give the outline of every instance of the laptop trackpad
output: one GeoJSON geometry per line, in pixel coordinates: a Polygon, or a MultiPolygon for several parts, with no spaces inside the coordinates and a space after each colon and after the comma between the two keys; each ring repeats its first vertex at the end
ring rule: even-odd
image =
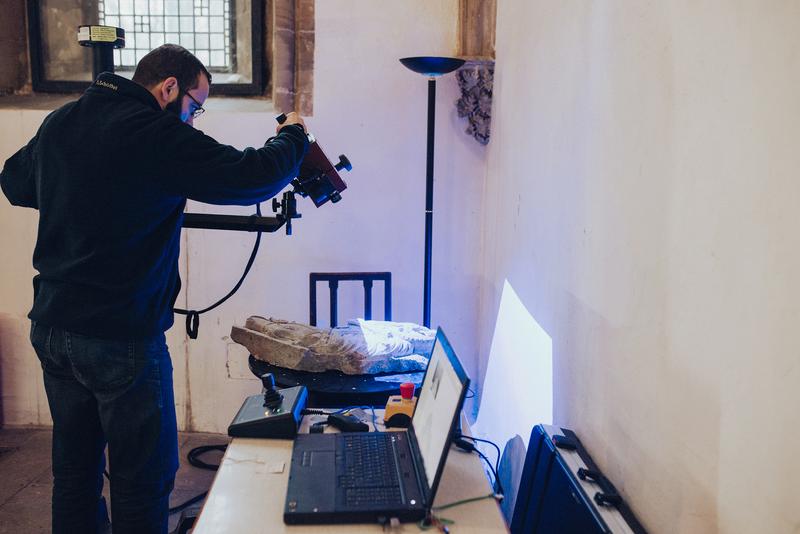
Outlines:
{"type": "Polygon", "coordinates": [[[291,493],[287,494],[286,512],[320,513],[333,511],[335,506],[336,484],[335,465],[335,451],[304,450],[294,459],[295,463],[292,467],[289,489],[291,493]]]}

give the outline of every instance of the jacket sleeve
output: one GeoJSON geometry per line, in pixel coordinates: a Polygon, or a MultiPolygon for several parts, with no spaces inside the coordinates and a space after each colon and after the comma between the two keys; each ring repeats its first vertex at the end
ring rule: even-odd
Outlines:
{"type": "Polygon", "coordinates": [[[38,209],[33,156],[38,140],[38,133],[29,143],[6,161],[0,176],[0,185],[4,194],[13,205],[38,209]]]}
{"type": "Polygon", "coordinates": [[[164,135],[156,147],[159,179],[168,192],[209,204],[226,204],[249,205],[268,199],[280,192],[297,174],[300,164],[308,149],[308,139],[302,127],[298,125],[287,126],[260,148],[248,148],[242,151],[231,146],[222,144],[190,126],[170,118],[161,131],[164,135]]]}

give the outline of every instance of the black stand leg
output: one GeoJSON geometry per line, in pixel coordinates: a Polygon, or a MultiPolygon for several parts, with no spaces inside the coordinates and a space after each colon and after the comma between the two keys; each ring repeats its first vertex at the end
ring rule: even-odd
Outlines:
{"type": "Polygon", "coordinates": [[[423,304],[423,325],[429,328],[431,311],[431,279],[432,245],[433,201],[434,167],[435,107],[436,81],[431,77],[428,81],[428,103],[426,181],[425,231],[424,287],[423,304]]]}

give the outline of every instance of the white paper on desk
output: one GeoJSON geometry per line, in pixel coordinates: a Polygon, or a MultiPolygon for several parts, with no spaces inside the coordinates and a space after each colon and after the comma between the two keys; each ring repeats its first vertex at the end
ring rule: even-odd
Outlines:
{"type": "Polygon", "coordinates": [[[271,462],[267,462],[249,458],[237,458],[229,456],[224,459],[225,463],[236,464],[251,464],[256,474],[280,474],[284,472],[285,468],[285,462],[281,461],[271,462]]]}
{"type": "Polygon", "coordinates": [[[280,474],[284,472],[285,468],[285,462],[269,462],[259,463],[258,467],[255,469],[256,474],[280,474]]]}

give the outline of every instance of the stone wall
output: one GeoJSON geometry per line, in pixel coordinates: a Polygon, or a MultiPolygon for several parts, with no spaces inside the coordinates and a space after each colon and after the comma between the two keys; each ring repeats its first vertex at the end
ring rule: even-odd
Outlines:
{"type": "Polygon", "coordinates": [[[9,94],[23,90],[29,83],[29,72],[26,34],[27,20],[24,0],[4,0],[2,10],[4,15],[0,17],[0,95],[9,94]]]}
{"type": "Polygon", "coordinates": [[[495,49],[496,21],[496,0],[459,0],[458,55],[468,61],[456,74],[462,96],[456,103],[459,117],[467,119],[467,127],[464,131],[482,145],[489,144],[490,132],[495,49]]]}
{"type": "Polygon", "coordinates": [[[474,59],[494,59],[495,51],[496,0],[459,0],[459,56],[474,59]]]}
{"type": "Polygon", "coordinates": [[[267,26],[268,30],[267,43],[267,55],[270,59],[270,89],[275,109],[284,112],[296,110],[303,115],[311,115],[313,111],[314,23],[315,0],[274,0],[269,2],[267,26]]]}

